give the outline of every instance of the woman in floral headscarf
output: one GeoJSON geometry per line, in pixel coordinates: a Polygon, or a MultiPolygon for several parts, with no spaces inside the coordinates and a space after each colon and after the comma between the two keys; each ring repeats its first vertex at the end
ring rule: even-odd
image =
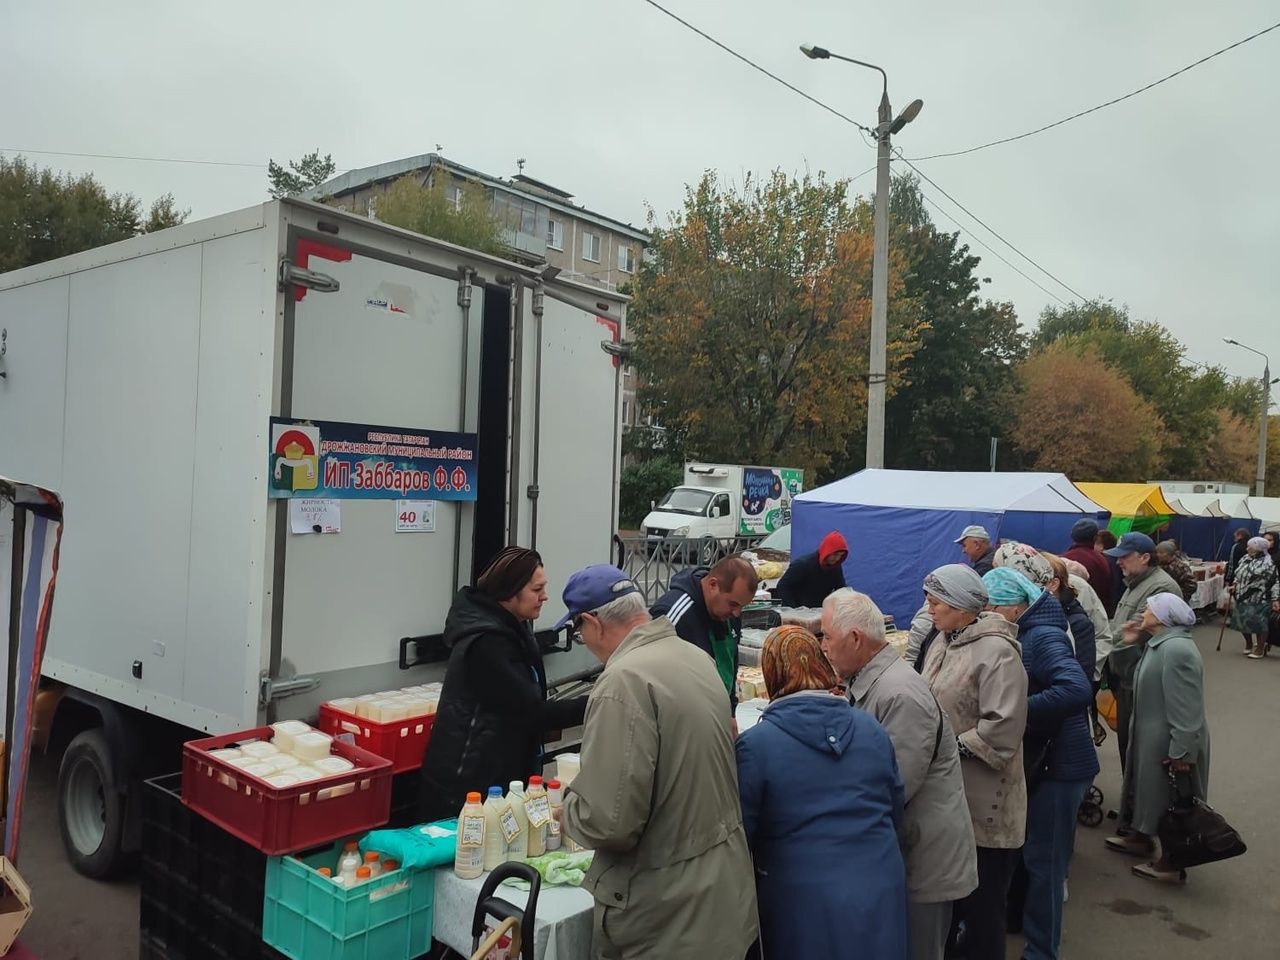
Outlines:
{"type": "Polygon", "coordinates": [[[1274,611],[1280,612],[1280,586],[1278,572],[1269,554],[1270,543],[1264,537],[1255,537],[1247,540],[1247,555],[1236,565],[1233,584],[1228,588],[1234,593],[1234,609],[1232,615],[1232,626],[1243,634],[1246,644],[1246,654],[1251,660],[1265,657],[1270,614],[1274,611]]]}
{"type": "Polygon", "coordinates": [[[764,957],[852,955],[903,960],[907,955],[906,894],[905,870],[896,834],[905,802],[892,743],[875,719],[834,694],[839,683],[814,636],[798,626],[783,626],[767,635],[760,662],[771,702],[756,725],[739,736],[736,744],[743,822],[756,867],[762,945],[764,957]]]}

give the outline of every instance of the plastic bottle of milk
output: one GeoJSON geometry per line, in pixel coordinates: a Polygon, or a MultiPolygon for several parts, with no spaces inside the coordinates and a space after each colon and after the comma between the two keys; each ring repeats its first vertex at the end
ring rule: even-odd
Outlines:
{"type": "Polygon", "coordinates": [[[344,878],[348,884],[354,881],[357,869],[361,866],[362,862],[358,849],[357,841],[350,841],[345,844],[337,865],[336,875],[344,878]]]}
{"type": "Polygon", "coordinates": [[[518,828],[518,834],[508,842],[507,861],[523,861],[528,855],[528,822],[525,807],[525,796],[522,781],[515,780],[510,782],[506,799],[510,806],[518,828]]]}
{"type": "Polygon", "coordinates": [[[455,859],[455,874],[462,879],[476,879],[484,872],[485,817],[480,794],[476,792],[469,792],[458,819],[455,859]]]}
{"type": "Polygon", "coordinates": [[[546,852],[547,824],[549,817],[549,809],[547,795],[541,776],[531,776],[526,794],[526,814],[529,821],[527,852],[528,857],[539,856],[546,852]]]}
{"type": "Polygon", "coordinates": [[[554,816],[563,807],[563,788],[560,781],[555,778],[547,782],[547,791],[552,818],[548,825],[546,847],[548,851],[560,850],[562,841],[560,822],[554,816]]]}
{"type": "Polygon", "coordinates": [[[363,865],[371,870],[371,877],[376,877],[380,875],[382,870],[381,864],[382,858],[380,853],[375,851],[368,851],[364,857],[363,865]]]}
{"type": "Polygon", "coordinates": [[[490,786],[484,807],[486,824],[484,863],[484,871],[491,871],[506,860],[507,846],[502,823],[505,813],[510,818],[510,808],[503,795],[501,786],[490,786]]]}

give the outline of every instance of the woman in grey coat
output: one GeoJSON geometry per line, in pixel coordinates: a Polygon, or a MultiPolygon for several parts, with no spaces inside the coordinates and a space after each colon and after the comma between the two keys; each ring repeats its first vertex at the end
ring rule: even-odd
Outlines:
{"type": "MultiPolygon", "coordinates": [[[[1209,734],[1205,714],[1202,658],[1189,632],[1196,615],[1179,595],[1163,593],[1148,598],[1140,624],[1130,623],[1124,642],[1133,643],[1143,633],[1151,634],[1134,675],[1134,703],[1123,791],[1132,796],[1132,833],[1107,839],[1108,846],[1117,852],[1145,857],[1154,855],[1159,820],[1171,802],[1169,771],[1177,773],[1180,786],[1188,782],[1193,796],[1207,800],[1209,765],[1209,734]]],[[[1132,868],[1135,875],[1155,881],[1177,884],[1185,882],[1185,872],[1174,868],[1163,857],[1132,868]]]]}

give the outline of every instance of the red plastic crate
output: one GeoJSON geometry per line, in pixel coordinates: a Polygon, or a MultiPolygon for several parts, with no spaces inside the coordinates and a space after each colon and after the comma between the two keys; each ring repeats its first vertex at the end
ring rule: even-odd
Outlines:
{"type": "Polygon", "coordinates": [[[335,740],[331,753],[351,761],[357,769],[296,786],[278,789],[211,756],[207,752],[255,739],[269,741],[274,731],[268,726],[226,735],[187,742],[184,746],[182,802],[204,817],[264,853],[275,856],[303,850],[385,825],[390,817],[392,771],[390,762],[378,755],[335,740]],[[332,790],[350,785],[352,790],[334,797],[332,790]]]}
{"type": "Polygon", "coordinates": [[[348,733],[353,735],[357,746],[392,761],[393,772],[397,773],[420,768],[435,720],[435,714],[405,720],[380,723],[335,709],[328,704],[322,704],[319,712],[318,729],[332,736],[348,733]]]}

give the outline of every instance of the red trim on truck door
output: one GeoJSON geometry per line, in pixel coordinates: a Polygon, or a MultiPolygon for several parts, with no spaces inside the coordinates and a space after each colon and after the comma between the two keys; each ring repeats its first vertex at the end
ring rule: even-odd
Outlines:
{"type": "MultiPolygon", "coordinates": [[[[308,268],[310,256],[314,256],[335,262],[351,261],[352,253],[348,250],[319,241],[304,237],[298,239],[295,250],[295,264],[303,268],[308,268]]],[[[306,295],[306,288],[295,285],[294,292],[295,301],[301,301],[306,295]]]]}
{"type": "MultiPolygon", "coordinates": [[[[620,343],[620,321],[597,315],[595,319],[597,324],[603,326],[610,331],[611,341],[615,344],[620,343]]],[[[615,369],[619,367],[619,357],[611,356],[612,362],[615,369]]]]}

